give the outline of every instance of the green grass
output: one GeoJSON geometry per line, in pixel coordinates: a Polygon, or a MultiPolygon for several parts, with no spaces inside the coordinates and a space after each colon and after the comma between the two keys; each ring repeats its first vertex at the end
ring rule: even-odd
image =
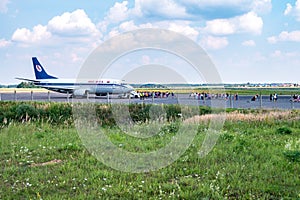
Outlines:
{"type": "MultiPolygon", "coordinates": [[[[82,143],[75,128],[71,125],[57,125],[53,126],[47,123],[28,122],[24,123],[13,123],[0,129],[0,199],[227,199],[295,199],[300,198],[300,162],[297,158],[297,151],[300,151],[300,125],[299,118],[287,120],[268,120],[261,122],[254,121],[250,122],[226,122],[216,145],[212,151],[203,159],[197,155],[205,135],[203,131],[207,128],[203,125],[198,127],[198,132],[191,146],[180,158],[168,167],[155,171],[144,173],[126,173],[112,169],[103,164],[90,154],[82,143]],[[32,166],[32,163],[41,163],[50,161],[58,158],[62,163],[40,166],[32,166]]],[[[163,147],[176,133],[178,123],[174,122],[163,126],[157,135],[147,139],[134,138],[123,133],[117,128],[106,128],[106,133],[114,144],[128,151],[139,152],[146,152],[163,147]]],[[[143,123],[139,129],[145,128],[143,123]]]]}

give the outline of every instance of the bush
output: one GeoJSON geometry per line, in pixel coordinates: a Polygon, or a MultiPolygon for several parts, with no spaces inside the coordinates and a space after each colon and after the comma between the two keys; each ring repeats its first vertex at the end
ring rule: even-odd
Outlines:
{"type": "Polygon", "coordinates": [[[278,134],[287,135],[292,134],[292,130],[290,128],[286,127],[281,127],[277,129],[276,132],[278,134]]]}
{"type": "Polygon", "coordinates": [[[200,112],[199,110],[200,113],[198,114],[203,115],[212,113],[212,108],[207,106],[200,106],[200,112]]]}
{"type": "Polygon", "coordinates": [[[51,103],[49,107],[45,110],[45,117],[47,117],[52,123],[61,124],[71,121],[72,121],[72,108],[70,104],[64,103],[51,103]]]}
{"type": "Polygon", "coordinates": [[[21,104],[16,107],[15,114],[17,120],[24,121],[24,120],[27,121],[31,119],[37,119],[38,115],[39,114],[37,109],[32,105],[28,104],[21,104]]]}
{"type": "Polygon", "coordinates": [[[168,121],[174,121],[179,118],[181,117],[181,109],[180,105],[176,105],[170,104],[172,105],[167,105],[166,108],[167,117],[166,115],[168,121]]]}
{"type": "Polygon", "coordinates": [[[141,104],[130,104],[129,106],[129,110],[130,116],[133,122],[141,122],[143,123],[149,120],[150,119],[149,112],[151,105],[141,104]]]}
{"type": "Polygon", "coordinates": [[[287,159],[293,162],[300,162],[300,151],[296,150],[294,151],[285,151],[284,154],[287,159]]]}
{"type": "Polygon", "coordinates": [[[111,105],[99,105],[97,106],[96,107],[96,115],[98,119],[98,123],[103,126],[109,126],[111,127],[116,125],[116,123],[113,117],[113,115],[111,105]]]}
{"type": "Polygon", "coordinates": [[[16,101],[8,102],[0,101],[0,125],[6,125],[13,121],[20,122],[33,120],[38,121],[47,121],[56,124],[69,125],[73,123],[73,107],[78,111],[83,119],[88,120],[95,120],[86,109],[91,109],[91,112],[95,112],[98,122],[102,126],[116,126],[116,121],[113,116],[117,116],[122,120],[130,120],[135,123],[145,123],[151,121],[167,120],[169,122],[173,122],[182,119],[192,117],[196,115],[204,115],[212,112],[212,108],[203,106],[196,107],[177,105],[163,105],[141,104],[133,104],[127,105],[123,104],[117,105],[101,104],[92,104],[90,105],[84,104],[81,111],[77,109],[81,109],[80,104],[75,107],[68,103],[42,102],[14,102],[16,101]],[[123,113],[124,108],[128,110],[130,117],[127,113],[123,113]]]}

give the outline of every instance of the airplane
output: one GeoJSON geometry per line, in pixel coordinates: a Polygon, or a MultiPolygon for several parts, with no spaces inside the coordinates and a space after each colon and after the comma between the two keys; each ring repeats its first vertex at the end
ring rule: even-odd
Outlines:
{"type": "Polygon", "coordinates": [[[42,66],[36,57],[32,57],[32,61],[36,79],[35,80],[31,79],[23,78],[17,78],[15,79],[32,82],[35,85],[44,88],[48,90],[57,92],[62,93],[71,94],[75,97],[80,96],[86,96],[89,94],[94,94],[97,96],[105,96],[109,94],[122,94],[126,95],[126,94],[130,95],[134,91],[133,87],[127,84],[123,83],[119,80],[115,79],[110,79],[88,80],[80,80],[80,81],[73,79],[61,79],[54,76],[48,74],[42,66]]]}

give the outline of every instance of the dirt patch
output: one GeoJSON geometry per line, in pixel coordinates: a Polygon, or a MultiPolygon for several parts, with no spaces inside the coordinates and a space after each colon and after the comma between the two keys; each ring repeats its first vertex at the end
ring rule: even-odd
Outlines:
{"type": "Polygon", "coordinates": [[[226,119],[226,121],[230,121],[234,122],[239,121],[264,121],[268,120],[285,119],[291,119],[298,118],[290,111],[269,111],[271,112],[263,113],[251,113],[247,114],[235,112],[223,114],[214,114],[198,115],[184,120],[184,123],[190,124],[191,123],[200,123],[198,122],[205,123],[209,123],[211,120],[218,119],[221,117],[226,119]]]}
{"type": "Polygon", "coordinates": [[[44,166],[58,164],[62,162],[62,160],[56,159],[46,162],[40,163],[33,163],[29,166],[32,167],[44,166]]]}

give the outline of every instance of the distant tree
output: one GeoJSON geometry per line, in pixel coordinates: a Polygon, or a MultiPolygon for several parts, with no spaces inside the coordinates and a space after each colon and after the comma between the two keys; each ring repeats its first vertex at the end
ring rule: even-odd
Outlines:
{"type": "Polygon", "coordinates": [[[16,88],[36,88],[38,87],[31,82],[22,82],[16,86],[18,87],[16,88]]]}

